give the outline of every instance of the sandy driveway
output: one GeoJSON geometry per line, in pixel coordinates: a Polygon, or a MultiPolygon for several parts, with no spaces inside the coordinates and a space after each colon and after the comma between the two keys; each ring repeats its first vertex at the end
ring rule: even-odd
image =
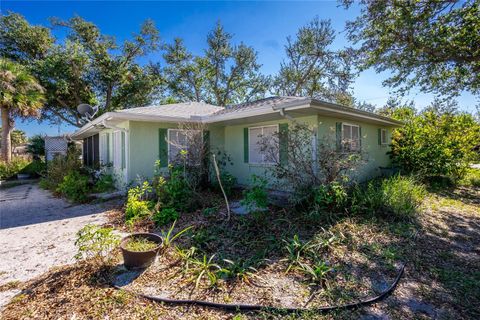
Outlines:
{"type": "MultiPolygon", "coordinates": [[[[85,225],[90,223],[99,224],[105,222],[105,212],[117,205],[119,201],[112,201],[94,205],[73,205],[62,199],[56,198],[33,183],[33,185],[22,185],[6,189],[0,189],[0,285],[16,280],[23,281],[30,279],[47,271],[50,267],[71,263],[76,252],[74,244],[76,232],[85,225]]],[[[12,290],[0,292],[0,307],[6,303],[17,291],[12,290]]]]}

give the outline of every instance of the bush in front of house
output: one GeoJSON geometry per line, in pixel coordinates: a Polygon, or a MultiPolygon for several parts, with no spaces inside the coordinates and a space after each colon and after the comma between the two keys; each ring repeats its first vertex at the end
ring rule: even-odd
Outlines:
{"type": "Polygon", "coordinates": [[[173,208],[163,208],[159,210],[152,216],[152,219],[158,227],[159,226],[163,226],[167,224],[171,223],[178,219],[179,215],[177,211],[173,208]]]}
{"type": "Polygon", "coordinates": [[[422,202],[426,194],[425,187],[412,176],[406,176],[396,175],[391,177],[383,179],[375,179],[370,181],[365,185],[357,185],[353,188],[350,200],[350,209],[353,213],[364,214],[368,214],[391,215],[397,218],[408,218],[414,216],[422,202]]]}
{"type": "Polygon", "coordinates": [[[30,160],[20,157],[13,157],[10,163],[7,163],[3,161],[0,161],[0,180],[5,180],[10,179],[14,177],[29,165],[31,162],[30,160]]]}
{"type": "Polygon", "coordinates": [[[115,188],[115,182],[113,176],[109,174],[103,173],[102,172],[94,184],[93,190],[97,193],[102,193],[114,190],[115,188]]]}
{"type": "Polygon", "coordinates": [[[70,148],[68,151],[66,156],[55,156],[52,160],[48,162],[46,176],[41,180],[40,185],[43,188],[48,189],[54,191],[58,188],[58,185],[64,181],[64,178],[72,172],[81,172],[82,166],[80,159],[80,151],[74,148],[70,148]]]}
{"type": "Polygon", "coordinates": [[[145,180],[142,184],[129,189],[128,192],[127,201],[125,209],[125,219],[127,224],[134,224],[135,222],[151,215],[151,210],[153,206],[153,202],[148,199],[152,191],[151,185],[145,180]]]}
{"type": "Polygon", "coordinates": [[[112,257],[110,252],[113,250],[120,244],[120,237],[112,232],[115,230],[112,228],[105,228],[91,224],[85,226],[77,232],[75,244],[78,248],[78,252],[75,256],[76,259],[91,259],[94,263],[103,264],[109,262],[112,257]]]}
{"type": "Polygon", "coordinates": [[[252,175],[251,180],[251,186],[243,191],[243,198],[240,203],[245,206],[249,211],[262,210],[267,208],[269,203],[268,200],[267,184],[267,180],[264,178],[256,175],[252,175]]]}
{"type": "Polygon", "coordinates": [[[426,177],[437,176],[449,176],[455,181],[465,176],[471,163],[480,160],[475,148],[480,140],[480,124],[471,114],[449,110],[441,111],[437,108],[443,105],[433,105],[418,113],[412,106],[398,107],[390,111],[387,115],[405,122],[405,125],[393,131],[392,144],[390,153],[393,163],[400,167],[404,173],[412,173],[426,177]]]}
{"type": "MultiPolygon", "coordinates": [[[[220,180],[224,190],[227,196],[228,196],[232,195],[234,188],[237,183],[237,178],[228,172],[224,171],[223,170],[220,174],[220,180]]],[[[220,184],[219,184],[217,179],[216,178],[212,181],[212,185],[215,191],[220,192],[221,192],[220,184]]]]}
{"type": "Polygon", "coordinates": [[[85,202],[88,198],[89,193],[88,186],[89,179],[87,175],[83,175],[78,171],[72,171],[65,176],[64,175],[63,181],[59,184],[55,190],[57,192],[68,199],[77,202],[85,202]]]}

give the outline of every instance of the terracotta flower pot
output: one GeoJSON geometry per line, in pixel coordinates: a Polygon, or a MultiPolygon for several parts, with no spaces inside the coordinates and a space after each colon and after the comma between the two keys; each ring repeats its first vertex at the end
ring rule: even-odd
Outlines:
{"type": "Polygon", "coordinates": [[[124,260],[124,264],[127,269],[133,269],[146,268],[150,266],[155,260],[161,248],[162,242],[162,238],[156,234],[150,233],[134,233],[122,239],[120,246],[124,260]],[[131,251],[126,248],[127,242],[134,238],[144,238],[150,241],[154,242],[158,244],[158,246],[150,250],[146,251],[131,251]]]}

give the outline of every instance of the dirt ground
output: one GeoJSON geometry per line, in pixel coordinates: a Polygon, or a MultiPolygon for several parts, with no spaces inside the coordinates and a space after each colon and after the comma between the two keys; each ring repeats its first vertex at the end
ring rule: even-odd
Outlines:
{"type": "MultiPolygon", "coordinates": [[[[83,264],[78,264],[55,269],[18,287],[23,290],[5,309],[2,315],[4,319],[42,319],[75,318],[143,319],[148,318],[173,319],[353,319],[480,319],[480,188],[461,188],[432,192],[426,197],[414,229],[404,228],[402,224],[392,225],[393,234],[404,235],[403,240],[383,248],[375,246],[384,236],[380,230],[370,229],[368,224],[342,223],[342,231],[354,240],[357,236],[361,241],[351,241],[355,246],[352,251],[345,254],[345,265],[353,269],[361,267],[366,261],[351,259],[357,256],[367,260],[368,268],[374,272],[386,268],[379,261],[391,260],[408,262],[405,273],[394,293],[383,301],[363,309],[323,314],[312,312],[293,314],[266,311],[258,312],[228,312],[191,306],[175,306],[155,303],[138,297],[125,291],[116,291],[106,284],[102,270],[83,264]],[[365,238],[372,238],[369,243],[365,238]]],[[[331,291],[327,293],[341,299],[346,292],[331,291]]],[[[384,289],[385,284],[379,281],[377,291],[384,289]]],[[[355,281],[351,281],[351,290],[356,291],[355,281]]],[[[325,295],[326,300],[333,299],[325,295]]]]}
{"type": "MultiPolygon", "coordinates": [[[[12,284],[29,280],[46,272],[52,267],[73,263],[76,250],[74,245],[75,233],[86,224],[103,224],[106,220],[105,212],[118,204],[111,202],[94,205],[73,205],[62,199],[53,197],[50,193],[41,189],[35,184],[27,184],[0,190],[0,286],[8,284],[15,288],[12,284]]],[[[12,296],[18,293],[19,289],[14,289],[0,292],[0,307],[9,301],[12,296]]]]}

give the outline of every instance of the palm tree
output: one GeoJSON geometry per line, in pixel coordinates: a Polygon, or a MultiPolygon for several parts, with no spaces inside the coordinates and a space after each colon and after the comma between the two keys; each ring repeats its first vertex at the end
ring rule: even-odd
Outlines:
{"type": "Polygon", "coordinates": [[[0,58],[0,103],[2,126],[2,154],[3,160],[7,163],[11,161],[11,135],[14,125],[14,118],[18,116],[22,117],[37,116],[44,102],[44,89],[38,82],[23,66],[6,59],[0,58]]]}

